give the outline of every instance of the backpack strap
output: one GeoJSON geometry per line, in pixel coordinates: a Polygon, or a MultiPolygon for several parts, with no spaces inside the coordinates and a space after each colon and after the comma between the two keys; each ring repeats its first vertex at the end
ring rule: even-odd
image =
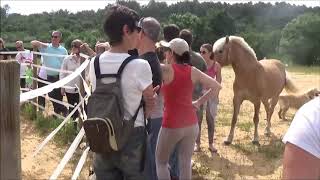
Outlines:
{"type": "Polygon", "coordinates": [[[139,57],[135,55],[130,55],[132,56],[127,57],[120,66],[120,68],[119,68],[117,73],[117,77],[120,78],[123,71],[125,67],[131,60],[136,59],[139,57]]]}
{"type": "Polygon", "coordinates": [[[137,116],[139,112],[140,108],[142,108],[144,103],[143,102],[142,98],[139,105],[139,106],[134,115],[132,118],[134,121],[134,123],[137,118],[137,116]]]}
{"type": "Polygon", "coordinates": [[[96,77],[97,79],[101,79],[107,77],[117,77],[116,74],[101,74],[99,59],[101,54],[97,54],[94,61],[94,66],[96,77]]]}
{"type": "Polygon", "coordinates": [[[98,79],[106,78],[111,77],[117,78],[119,79],[121,78],[121,74],[127,64],[132,60],[138,58],[138,56],[136,55],[132,55],[126,58],[120,66],[120,67],[117,73],[115,74],[101,74],[99,59],[99,58],[101,54],[98,54],[95,58],[94,63],[94,67],[97,80],[98,79]]]}
{"type": "MultiPolygon", "coordinates": [[[[139,58],[138,57],[136,53],[133,53],[133,55],[131,55],[125,59],[118,70],[117,74],[101,74],[99,59],[99,58],[101,54],[98,54],[95,58],[94,63],[94,67],[97,80],[98,79],[109,77],[113,77],[118,79],[116,80],[120,80],[121,76],[122,73],[125,67],[131,60],[139,58]]],[[[143,99],[141,99],[140,104],[133,117],[131,118],[135,121],[139,112],[140,108],[144,106],[144,102],[143,99]]]]}

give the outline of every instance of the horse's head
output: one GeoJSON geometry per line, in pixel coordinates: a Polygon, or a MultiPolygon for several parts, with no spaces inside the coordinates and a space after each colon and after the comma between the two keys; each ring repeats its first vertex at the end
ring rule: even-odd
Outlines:
{"type": "Polygon", "coordinates": [[[213,50],[214,58],[217,62],[223,66],[231,64],[231,61],[228,54],[229,54],[230,46],[229,36],[228,36],[221,38],[216,41],[213,46],[213,50]]]}
{"type": "Polygon", "coordinates": [[[258,62],[257,61],[256,55],[254,51],[242,37],[234,36],[228,36],[221,38],[216,41],[213,46],[213,51],[215,60],[219,62],[222,66],[228,65],[232,63],[237,60],[246,60],[248,63],[249,59],[252,63],[254,61],[258,62]]]}
{"type": "Polygon", "coordinates": [[[320,91],[316,88],[312,89],[310,89],[307,93],[307,95],[310,99],[314,99],[313,98],[320,95],[320,91]]]}

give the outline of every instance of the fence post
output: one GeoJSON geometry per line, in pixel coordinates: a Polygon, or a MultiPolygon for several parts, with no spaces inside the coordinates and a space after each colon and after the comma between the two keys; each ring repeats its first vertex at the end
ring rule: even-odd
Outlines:
{"type": "Polygon", "coordinates": [[[21,153],[20,130],[20,76],[19,72],[20,66],[18,62],[14,60],[9,60],[5,61],[0,61],[0,180],[16,179],[21,180],[21,153]]]}
{"type": "MultiPolygon", "coordinates": [[[[85,97],[85,92],[84,87],[82,79],[80,82],[80,87],[79,87],[80,89],[80,93],[82,97],[85,97]]],[[[81,130],[81,128],[83,124],[83,120],[85,120],[80,118],[79,117],[78,126],[81,130]]],[[[84,79],[85,81],[86,77],[85,71],[86,71],[85,69],[81,74],[81,75],[84,79]]],[[[81,56],[80,60],[81,65],[83,63],[85,59],[82,57],[81,56]]],[[[84,110],[82,107],[82,105],[80,109],[83,110],[84,110]]]]}
{"type": "MultiPolygon", "coordinates": [[[[33,66],[33,77],[36,78],[37,78],[37,67],[33,66]]],[[[37,61],[37,55],[35,54],[33,54],[33,64],[37,65],[38,64],[37,61]]],[[[37,89],[37,81],[34,79],[33,78],[32,89],[37,89]]],[[[35,117],[37,110],[37,107],[36,106],[32,106],[32,112],[35,113],[34,115],[33,113],[33,117],[35,117]]],[[[34,98],[33,101],[34,103],[38,104],[37,99],[39,98],[34,98]]],[[[38,50],[35,48],[33,48],[33,51],[35,52],[38,50]]]]}

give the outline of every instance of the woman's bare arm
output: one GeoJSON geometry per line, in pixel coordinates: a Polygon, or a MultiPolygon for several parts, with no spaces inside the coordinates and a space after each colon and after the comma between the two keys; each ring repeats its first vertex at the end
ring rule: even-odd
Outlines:
{"type": "Polygon", "coordinates": [[[201,85],[207,89],[209,90],[203,94],[199,99],[195,101],[194,105],[197,107],[201,105],[207,101],[210,98],[218,95],[219,92],[222,87],[221,86],[218,82],[209,76],[194,67],[192,67],[191,77],[194,84],[195,83],[200,82],[201,85]]]}

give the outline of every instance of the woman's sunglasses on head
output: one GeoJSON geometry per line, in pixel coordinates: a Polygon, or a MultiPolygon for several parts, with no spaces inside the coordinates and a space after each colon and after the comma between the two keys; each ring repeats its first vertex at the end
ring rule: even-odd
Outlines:
{"type": "Polygon", "coordinates": [[[200,51],[200,54],[206,54],[208,52],[204,51],[200,51]]]}

